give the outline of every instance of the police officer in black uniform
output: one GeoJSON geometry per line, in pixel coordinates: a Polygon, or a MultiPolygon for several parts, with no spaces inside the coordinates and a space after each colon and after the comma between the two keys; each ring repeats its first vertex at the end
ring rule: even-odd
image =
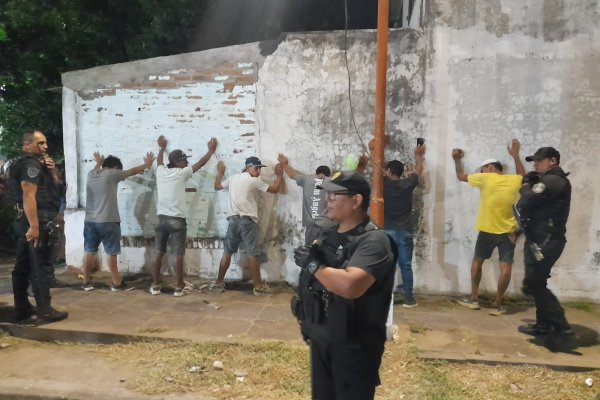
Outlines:
{"type": "Polygon", "coordinates": [[[37,313],[36,323],[49,323],[68,318],[68,313],[57,310],[51,307],[50,284],[47,272],[50,268],[52,245],[52,235],[56,233],[54,221],[60,205],[60,199],[55,187],[54,162],[46,153],[48,146],[43,132],[35,131],[23,134],[23,156],[11,167],[9,179],[17,213],[13,228],[17,238],[17,254],[16,263],[12,275],[16,323],[27,321],[37,313]],[[28,299],[27,288],[31,282],[36,304],[35,310],[28,299]]]}
{"type": "Polygon", "coordinates": [[[537,150],[534,155],[526,157],[527,162],[533,161],[535,171],[530,172],[523,178],[523,185],[520,191],[521,195],[517,208],[526,239],[524,249],[525,275],[523,285],[523,293],[533,296],[536,307],[536,324],[518,327],[520,332],[540,337],[546,345],[552,348],[571,346],[575,338],[570,325],[566,319],[564,310],[555,295],[548,289],[547,284],[551,269],[560,256],[566,244],[566,225],[570,209],[571,187],[567,175],[560,166],[560,153],[552,147],[542,147],[537,150]]]}
{"type": "Polygon", "coordinates": [[[325,231],[315,244],[300,247],[295,250],[295,262],[302,268],[297,295],[292,302],[292,310],[300,322],[302,334],[310,345],[312,393],[313,399],[326,400],[360,400],[373,399],[376,386],[380,384],[379,369],[386,339],[386,322],[393,289],[396,257],[391,240],[383,230],[378,230],[369,220],[367,212],[371,190],[363,174],[352,171],[337,172],[330,181],[326,181],[318,188],[327,190],[327,216],[337,224],[325,231]]]}

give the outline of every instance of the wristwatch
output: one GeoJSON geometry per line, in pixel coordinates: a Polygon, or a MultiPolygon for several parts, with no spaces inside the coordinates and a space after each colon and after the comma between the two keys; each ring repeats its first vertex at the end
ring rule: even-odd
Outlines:
{"type": "Polygon", "coordinates": [[[307,266],[307,271],[312,275],[314,275],[319,268],[320,266],[319,262],[315,260],[312,260],[307,266]]]}

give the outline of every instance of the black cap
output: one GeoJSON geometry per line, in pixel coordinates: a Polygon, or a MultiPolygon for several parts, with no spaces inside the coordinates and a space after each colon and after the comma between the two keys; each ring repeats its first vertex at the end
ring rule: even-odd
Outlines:
{"type": "Polygon", "coordinates": [[[245,163],[246,167],[266,167],[266,165],[263,165],[258,157],[253,156],[248,158],[247,158],[245,163]]]}
{"type": "Polygon", "coordinates": [[[187,156],[182,150],[178,149],[176,149],[169,153],[169,157],[168,158],[170,163],[174,163],[178,161],[185,160],[191,156],[187,156]]]}
{"type": "Polygon", "coordinates": [[[537,161],[545,159],[555,158],[558,164],[560,161],[560,154],[555,148],[551,147],[540,147],[534,154],[530,156],[525,157],[526,162],[537,161]]]}
{"type": "Polygon", "coordinates": [[[342,172],[337,172],[329,179],[324,180],[322,184],[316,187],[319,189],[323,189],[332,192],[338,192],[345,191],[356,194],[360,194],[364,197],[370,197],[371,191],[371,187],[363,174],[355,171],[340,171],[342,172]]]}

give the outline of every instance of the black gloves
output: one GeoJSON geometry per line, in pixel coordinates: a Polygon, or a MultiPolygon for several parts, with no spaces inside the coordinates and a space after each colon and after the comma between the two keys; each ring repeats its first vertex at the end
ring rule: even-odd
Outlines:
{"type": "Polygon", "coordinates": [[[313,275],[318,269],[321,263],[320,260],[320,252],[317,245],[306,245],[299,247],[294,250],[294,256],[295,262],[299,267],[313,275]]]}
{"type": "Polygon", "coordinates": [[[531,185],[532,186],[541,181],[541,174],[535,171],[529,171],[523,178],[523,183],[527,183],[531,185]]]}

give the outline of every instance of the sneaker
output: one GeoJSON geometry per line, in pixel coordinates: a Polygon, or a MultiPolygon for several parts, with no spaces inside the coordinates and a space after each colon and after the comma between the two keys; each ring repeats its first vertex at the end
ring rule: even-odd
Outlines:
{"type": "Polygon", "coordinates": [[[524,334],[532,336],[546,336],[552,333],[552,328],[549,326],[536,324],[530,325],[522,325],[518,327],[518,331],[524,334]]]}
{"type": "Polygon", "coordinates": [[[161,293],[161,286],[159,285],[153,285],[155,284],[151,285],[150,290],[149,288],[149,293],[152,295],[160,295],[161,293]]]}
{"type": "Polygon", "coordinates": [[[85,291],[89,291],[94,290],[94,287],[92,282],[87,282],[89,283],[85,283],[82,285],[82,289],[85,291]]]}
{"type": "Polygon", "coordinates": [[[507,309],[505,307],[499,306],[501,307],[498,307],[489,312],[489,315],[494,316],[499,316],[503,315],[507,313],[507,309]]]}
{"type": "Polygon", "coordinates": [[[264,287],[258,288],[253,288],[253,295],[256,296],[269,296],[273,294],[275,294],[274,293],[273,289],[266,285],[266,284],[262,286],[264,287]]]}
{"type": "Polygon", "coordinates": [[[225,292],[225,285],[224,283],[220,284],[215,283],[217,282],[212,282],[209,287],[209,291],[219,292],[220,293],[225,292]]]}
{"type": "Polygon", "coordinates": [[[466,296],[463,298],[458,300],[457,303],[461,305],[471,309],[476,310],[481,309],[477,300],[472,300],[470,296],[466,296]]]}
{"type": "Polygon", "coordinates": [[[413,308],[417,306],[418,305],[415,299],[413,298],[414,299],[409,299],[405,300],[403,304],[402,303],[402,307],[407,308],[413,308]]]}
{"type": "Polygon", "coordinates": [[[49,312],[48,312],[44,314],[38,314],[37,317],[37,323],[40,324],[51,323],[60,321],[65,319],[69,316],[68,312],[65,312],[57,310],[51,307],[49,312]]]}
{"type": "Polygon", "coordinates": [[[174,297],[182,297],[188,294],[188,292],[183,288],[175,288],[174,294],[173,292],[174,297]]]}
{"type": "Polygon", "coordinates": [[[111,292],[115,292],[126,291],[129,289],[130,289],[122,279],[120,286],[119,284],[118,286],[112,285],[111,288],[111,292]]]}

